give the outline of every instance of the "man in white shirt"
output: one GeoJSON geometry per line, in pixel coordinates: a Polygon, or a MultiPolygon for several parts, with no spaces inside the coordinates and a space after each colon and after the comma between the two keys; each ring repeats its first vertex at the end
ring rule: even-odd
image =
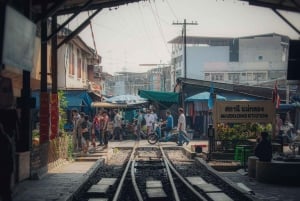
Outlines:
{"type": "Polygon", "coordinates": [[[146,122],[147,130],[147,134],[150,134],[153,130],[153,124],[155,121],[154,116],[152,115],[150,110],[147,110],[147,113],[144,117],[146,122]]]}
{"type": "Polygon", "coordinates": [[[186,121],[183,108],[179,108],[178,110],[179,116],[178,121],[178,125],[177,127],[179,132],[178,139],[178,146],[182,146],[185,142],[187,146],[189,144],[189,140],[187,136],[186,135],[186,121]]]}

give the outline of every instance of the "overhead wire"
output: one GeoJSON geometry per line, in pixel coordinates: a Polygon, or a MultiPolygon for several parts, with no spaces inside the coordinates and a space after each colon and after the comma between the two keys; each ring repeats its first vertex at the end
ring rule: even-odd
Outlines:
{"type": "Polygon", "coordinates": [[[178,18],[175,13],[173,8],[171,6],[168,0],[166,0],[168,6],[171,12],[176,20],[179,21],[178,18]]]}
{"type": "MultiPolygon", "coordinates": [[[[154,18],[159,31],[162,38],[164,44],[168,53],[170,54],[170,51],[167,45],[167,43],[164,35],[162,29],[158,14],[157,13],[155,14],[154,10],[151,4],[151,1],[150,3],[150,7],[154,18]]],[[[156,5],[155,2],[154,4],[157,11],[156,5]]]]}
{"type": "MultiPolygon", "coordinates": [[[[143,13],[141,9],[140,4],[138,4],[139,11],[141,16],[142,24],[144,28],[145,29],[143,29],[148,40],[149,42],[150,40],[150,44],[152,47],[153,49],[153,42],[152,37],[150,37],[147,27],[145,25],[145,21],[143,13]]],[[[155,52],[156,55],[157,53],[157,51],[153,51],[155,52]]]]}
{"type": "MultiPolygon", "coordinates": [[[[93,42],[96,56],[98,55],[96,44],[93,30],[92,24],[92,20],[90,20],[90,24],[89,22],[92,37],[93,42]]],[[[88,16],[91,16],[89,14],[89,10],[88,12],[88,16]]]]}

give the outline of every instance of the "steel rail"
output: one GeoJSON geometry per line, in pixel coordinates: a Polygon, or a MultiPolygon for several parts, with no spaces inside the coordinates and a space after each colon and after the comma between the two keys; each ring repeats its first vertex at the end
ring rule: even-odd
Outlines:
{"type": "Polygon", "coordinates": [[[139,201],[143,201],[143,199],[140,191],[136,182],[135,171],[134,173],[135,160],[133,160],[131,166],[131,177],[133,186],[136,193],[136,195],[139,201]]]}
{"type": "Polygon", "coordinates": [[[164,160],[166,160],[166,166],[170,167],[174,174],[176,174],[177,177],[192,191],[197,197],[203,201],[207,201],[207,199],[200,194],[195,188],[186,181],[174,167],[170,162],[165,155],[164,151],[162,147],[160,147],[162,153],[164,157],[164,160]]]}
{"type": "Polygon", "coordinates": [[[168,160],[161,146],[159,146],[161,152],[163,157],[163,161],[164,161],[168,176],[172,189],[174,195],[175,201],[180,201],[180,200],[175,184],[173,179],[172,174],[169,167],[168,160]]]}
{"type": "Polygon", "coordinates": [[[114,196],[112,200],[113,201],[118,201],[119,197],[120,197],[121,191],[123,187],[125,180],[127,174],[131,163],[132,163],[134,157],[135,151],[138,145],[136,142],[133,148],[133,150],[130,156],[129,160],[123,173],[120,181],[114,196]]]}

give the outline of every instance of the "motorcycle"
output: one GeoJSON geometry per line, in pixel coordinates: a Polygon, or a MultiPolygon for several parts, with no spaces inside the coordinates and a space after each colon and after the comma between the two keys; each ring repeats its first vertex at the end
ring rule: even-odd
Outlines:
{"type": "Polygon", "coordinates": [[[159,122],[154,124],[154,132],[151,132],[147,137],[147,139],[148,143],[152,145],[157,143],[158,142],[174,142],[178,144],[178,134],[177,129],[173,129],[170,131],[165,133],[167,134],[163,137],[162,136],[162,132],[161,134],[162,128],[162,123],[159,122]]]}

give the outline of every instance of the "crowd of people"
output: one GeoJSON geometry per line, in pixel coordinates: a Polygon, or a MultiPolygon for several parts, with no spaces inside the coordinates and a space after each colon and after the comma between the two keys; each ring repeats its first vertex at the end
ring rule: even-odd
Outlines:
{"type": "MultiPolygon", "coordinates": [[[[89,149],[91,144],[92,147],[101,146],[105,149],[108,147],[109,136],[111,135],[111,140],[120,139],[118,140],[123,140],[124,130],[124,125],[123,127],[124,120],[122,116],[118,110],[113,110],[112,116],[109,116],[107,110],[99,110],[96,114],[91,120],[88,115],[87,115],[82,112],[79,113],[75,108],[72,112],[72,118],[73,130],[72,134],[73,144],[73,152],[81,152],[85,154],[89,154],[89,149]],[[110,128],[109,124],[113,126],[110,128]]],[[[132,123],[134,128],[133,132],[136,136],[136,140],[140,140],[142,136],[140,136],[141,130],[146,126],[146,135],[148,135],[153,132],[154,132],[155,124],[159,123],[165,125],[162,130],[162,132],[167,140],[171,135],[171,130],[175,128],[174,123],[173,117],[170,110],[166,110],[165,120],[159,119],[157,115],[154,110],[150,109],[145,110],[139,109],[132,123]]],[[[186,132],[186,122],[184,112],[182,107],[177,110],[179,115],[177,128],[179,133],[178,138],[178,145],[182,146],[185,142],[187,146],[189,142],[186,132]]]]}
{"type": "Polygon", "coordinates": [[[73,151],[76,152],[82,152],[85,154],[89,154],[89,150],[90,142],[93,147],[100,146],[104,146],[104,148],[108,148],[108,124],[110,120],[106,110],[99,111],[94,117],[92,121],[90,120],[88,115],[85,115],[83,112],[79,113],[75,108],[73,111],[72,109],[73,125],[72,139],[73,145],[73,151]],[[100,142],[98,143],[100,144],[96,145],[96,141],[100,142]]]}

